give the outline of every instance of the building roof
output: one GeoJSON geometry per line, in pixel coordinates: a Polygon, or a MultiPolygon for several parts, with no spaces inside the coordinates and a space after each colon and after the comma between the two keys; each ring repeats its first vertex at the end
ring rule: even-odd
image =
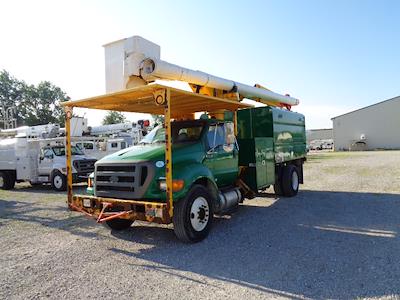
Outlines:
{"type": "Polygon", "coordinates": [[[312,132],[317,131],[323,131],[334,130],[331,128],[322,128],[320,129],[307,129],[307,131],[314,131],[312,132]]]}
{"type": "Polygon", "coordinates": [[[375,106],[379,105],[386,102],[400,100],[400,96],[396,96],[396,97],[391,98],[374,104],[363,107],[364,108],[357,109],[353,111],[336,116],[330,119],[332,120],[342,116],[346,115],[359,111],[375,106]]]}

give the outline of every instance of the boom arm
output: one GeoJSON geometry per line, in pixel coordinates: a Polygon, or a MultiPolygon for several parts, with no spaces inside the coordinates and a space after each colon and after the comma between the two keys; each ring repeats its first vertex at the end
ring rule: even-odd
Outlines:
{"type": "Polygon", "coordinates": [[[143,79],[147,81],[153,81],[156,79],[165,79],[182,81],[197,85],[219,89],[227,91],[236,91],[245,98],[256,100],[268,104],[271,102],[280,103],[288,105],[299,105],[299,100],[298,99],[283,95],[264,89],[247,85],[219,77],[203,72],[189,69],[157,59],[147,58],[141,63],[140,74],[143,79]]]}
{"type": "Polygon", "coordinates": [[[107,92],[112,92],[151,82],[157,79],[175,80],[182,81],[195,85],[208,88],[212,88],[228,92],[236,92],[243,98],[251,99],[269,105],[273,104],[283,106],[291,106],[299,104],[299,100],[292,97],[279,94],[258,86],[252,86],[219,77],[203,72],[193,70],[169,63],[160,59],[160,46],[138,36],[134,36],[129,38],[121,40],[104,45],[105,49],[106,67],[106,82],[107,92]]]}

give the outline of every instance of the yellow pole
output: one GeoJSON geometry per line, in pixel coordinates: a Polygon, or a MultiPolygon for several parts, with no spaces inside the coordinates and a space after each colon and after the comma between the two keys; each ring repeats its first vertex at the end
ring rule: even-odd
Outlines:
{"type": "Polygon", "coordinates": [[[71,146],[70,125],[70,121],[72,117],[73,109],[72,107],[65,106],[65,129],[66,139],[65,143],[66,151],[66,159],[67,181],[67,200],[68,204],[72,204],[72,173],[71,156],[72,158],[71,150],[71,146]]]}
{"type": "Polygon", "coordinates": [[[167,187],[166,190],[166,194],[167,206],[170,218],[174,217],[173,216],[173,201],[172,178],[172,148],[171,125],[171,107],[170,90],[166,88],[165,98],[166,96],[166,102],[164,110],[165,124],[165,139],[166,149],[165,153],[166,171],[166,183],[167,187]]]}

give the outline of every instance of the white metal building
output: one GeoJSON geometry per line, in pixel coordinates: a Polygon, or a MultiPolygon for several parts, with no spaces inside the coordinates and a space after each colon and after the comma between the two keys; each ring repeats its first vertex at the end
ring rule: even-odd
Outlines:
{"type": "Polygon", "coordinates": [[[306,135],[307,141],[308,143],[315,140],[326,140],[333,139],[333,132],[332,128],[328,128],[330,129],[311,129],[306,131],[306,135]]]}
{"type": "Polygon", "coordinates": [[[333,135],[335,151],[357,150],[392,149],[400,149],[400,96],[398,96],[351,112],[332,118],[333,126],[333,135]]]}

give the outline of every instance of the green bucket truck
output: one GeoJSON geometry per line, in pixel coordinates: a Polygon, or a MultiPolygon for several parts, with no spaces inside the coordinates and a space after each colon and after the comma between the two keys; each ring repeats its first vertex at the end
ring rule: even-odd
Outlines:
{"type": "MultiPolygon", "coordinates": [[[[187,242],[202,241],[210,232],[215,214],[226,214],[237,208],[245,198],[254,198],[258,192],[273,185],[276,195],[288,197],[295,196],[303,179],[303,163],[306,157],[305,119],[303,115],[290,111],[290,106],[298,103],[297,99],[276,94],[259,86],[253,87],[233,82],[233,87],[229,86],[232,82],[201,72],[185,69],[156,59],[153,52],[152,61],[150,65],[145,55],[141,62],[139,75],[131,74],[121,82],[128,82],[126,86],[117,88],[104,95],[82,100],[64,102],[66,114],[66,133],[68,188],[68,208],[93,217],[100,223],[105,223],[113,230],[121,230],[129,228],[135,220],[139,220],[167,224],[173,223],[174,231],[179,240],[187,242]],[[109,155],[96,162],[94,172],[88,183],[88,195],[73,195],[70,162],[70,129],[69,121],[74,107],[80,107],[156,114],[165,116],[165,123],[156,127],[137,145],[109,155]],[[172,79],[177,78],[189,82],[192,92],[156,84],[146,84],[156,78],[172,79]],[[268,104],[257,108],[241,101],[244,97],[268,104]],[[197,120],[194,113],[204,112],[197,120]],[[173,75],[180,68],[181,76],[173,75]],[[208,77],[204,85],[204,75],[208,77]]],[[[147,45],[141,37],[135,51],[147,45]]]]}

